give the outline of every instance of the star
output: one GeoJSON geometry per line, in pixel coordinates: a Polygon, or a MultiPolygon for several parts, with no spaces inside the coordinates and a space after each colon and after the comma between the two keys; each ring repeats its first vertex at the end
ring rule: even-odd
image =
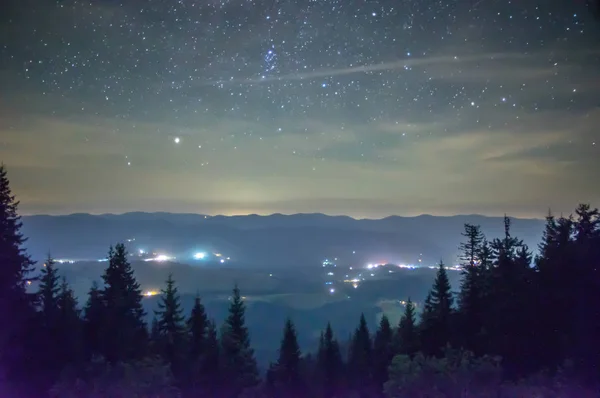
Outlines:
{"type": "Polygon", "coordinates": [[[414,214],[499,213],[544,215],[549,205],[556,212],[570,212],[582,198],[599,197],[598,188],[589,184],[600,165],[598,151],[600,114],[597,105],[599,55],[593,17],[583,2],[567,1],[543,5],[533,0],[514,2],[439,2],[372,0],[353,8],[339,0],[309,1],[181,1],[95,1],[65,0],[15,5],[3,19],[0,43],[0,88],[8,101],[0,102],[0,160],[17,171],[16,187],[23,187],[22,208],[25,212],[64,211],[116,212],[165,209],[209,214],[239,212],[269,213],[318,212],[383,217],[393,213],[414,214]],[[157,200],[147,181],[168,184],[168,195],[157,200]],[[118,196],[88,182],[111,180],[118,196]],[[51,194],[43,190],[49,186],[61,187],[51,194]]]}

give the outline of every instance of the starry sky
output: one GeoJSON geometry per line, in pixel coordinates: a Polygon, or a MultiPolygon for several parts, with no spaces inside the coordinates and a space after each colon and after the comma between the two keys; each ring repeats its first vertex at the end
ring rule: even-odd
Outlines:
{"type": "Polygon", "coordinates": [[[551,207],[555,212],[571,212],[578,202],[600,203],[600,188],[600,23],[586,7],[585,0],[178,0],[112,0],[64,1],[9,0],[0,18],[0,158],[6,165],[23,214],[40,213],[159,211],[223,214],[319,212],[365,217],[398,215],[480,213],[540,217],[551,207]]]}

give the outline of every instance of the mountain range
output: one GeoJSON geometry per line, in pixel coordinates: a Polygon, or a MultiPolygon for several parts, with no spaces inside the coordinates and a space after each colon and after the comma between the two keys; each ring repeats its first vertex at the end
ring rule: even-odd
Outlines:
{"type": "MultiPolygon", "coordinates": [[[[76,214],[55,216],[45,215],[24,216],[22,232],[29,238],[25,246],[34,259],[43,259],[50,251],[55,258],[95,259],[105,257],[109,246],[119,242],[128,242],[130,250],[148,250],[165,252],[191,258],[196,251],[210,251],[223,253],[232,259],[231,265],[258,268],[298,267],[319,264],[325,258],[336,258],[347,264],[371,262],[416,263],[420,257],[423,264],[432,264],[442,259],[448,263],[455,263],[464,223],[479,224],[488,239],[503,236],[503,218],[477,215],[460,215],[448,217],[425,215],[410,217],[391,216],[383,219],[356,219],[345,216],[330,216],[323,214],[216,216],[195,214],[153,213],[132,212],[123,214],[76,214]]],[[[512,219],[512,234],[522,239],[535,251],[542,233],[544,221],[537,219],[512,219]]]]}

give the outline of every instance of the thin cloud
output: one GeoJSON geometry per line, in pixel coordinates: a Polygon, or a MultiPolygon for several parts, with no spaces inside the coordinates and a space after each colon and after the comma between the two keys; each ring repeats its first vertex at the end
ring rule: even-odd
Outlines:
{"type": "MultiPolygon", "coordinates": [[[[473,74],[472,79],[479,81],[484,81],[495,76],[501,72],[508,74],[512,73],[512,77],[529,78],[545,78],[555,73],[555,69],[547,64],[542,67],[521,67],[516,69],[510,65],[512,61],[527,59],[533,60],[546,59],[550,56],[558,57],[562,51],[542,51],[530,54],[505,52],[495,53],[452,55],[444,55],[424,57],[413,57],[373,64],[354,66],[343,68],[326,68],[304,73],[292,73],[283,75],[245,78],[234,78],[201,82],[200,86],[205,86],[225,84],[252,85],[280,82],[308,80],[321,78],[373,72],[398,70],[410,67],[425,67],[430,66],[438,68],[452,66],[457,68],[470,66],[469,71],[478,70],[471,64],[484,63],[490,64],[485,68],[481,67],[480,71],[473,74]],[[486,68],[490,73],[486,73],[486,68]]],[[[598,50],[586,50],[579,53],[579,57],[596,56],[600,54],[598,50]]],[[[460,79],[460,74],[454,74],[444,71],[439,78],[460,79]]]]}
{"type": "Polygon", "coordinates": [[[235,84],[248,85],[267,83],[315,79],[323,77],[329,77],[371,72],[402,69],[406,67],[410,67],[445,64],[450,65],[454,64],[459,65],[463,63],[487,61],[495,61],[505,59],[516,59],[529,57],[529,55],[525,55],[518,53],[494,53],[490,54],[458,56],[447,55],[433,57],[409,58],[376,64],[363,65],[344,68],[333,68],[317,70],[312,72],[288,74],[279,76],[239,79],[234,79],[211,81],[204,82],[202,85],[235,84]]]}

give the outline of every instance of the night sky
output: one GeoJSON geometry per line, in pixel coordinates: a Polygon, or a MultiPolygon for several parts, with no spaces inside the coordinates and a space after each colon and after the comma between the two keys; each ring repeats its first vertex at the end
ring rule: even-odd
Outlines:
{"type": "Polygon", "coordinates": [[[476,213],[542,217],[550,206],[556,212],[571,212],[578,202],[600,203],[600,24],[586,8],[584,0],[442,0],[177,0],[68,1],[13,0],[0,17],[0,159],[4,162],[24,213],[162,211],[222,214],[320,212],[365,217],[398,215],[476,213]]]}

